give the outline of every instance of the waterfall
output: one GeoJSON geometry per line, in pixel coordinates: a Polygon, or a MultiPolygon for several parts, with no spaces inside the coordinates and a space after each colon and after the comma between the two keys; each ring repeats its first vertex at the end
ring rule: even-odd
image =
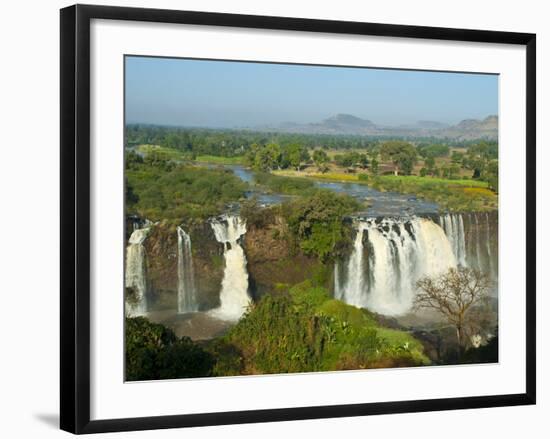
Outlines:
{"type": "Polygon", "coordinates": [[[466,250],[464,226],[464,222],[461,214],[447,214],[439,217],[439,221],[451,243],[454,254],[458,264],[462,266],[467,266],[466,250]]]}
{"type": "Polygon", "coordinates": [[[494,267],[494,262],[491,247],[491,228],[490,223],[489,214],[488,211],[485,215],[486,223],[486,250],[488,258],[488,268],[491,275],[495,280],[497,276],[496,277],[494,267]]]}
{"type": "Polygon", "coordinates": [[[357,232],[352,253],[347,264],[347,277],[343,285],[340,279],[340,270],[335,271],[335,297],[355,306],[366,307],[376,312],[389,315],[402,314],[410,310],[415,294],[417,280],[424,276],[435,276],[457,265],[457,260],[453,251],[453,246],[442,228],[430,219],[413,217],[409,219],[385,218],[381,220],[373,219],[361,220],[356,223],[357,232]],[[367,244],[365,249],[364,238],[365,233],[367,244]]]}
{"type": "Polygon", "coordinates": [[[498,278],[498,240],[496,236],[493,240],[493,232],[498,236],[498,218],[497,213],[487,212],[471,212],[467,213],[448,214],[440,216],[439,222],[451,242],[453,246],[453,251],[459,264],[477,269],[490,275],[491,279],[496,282],[498,278]]]}
{"type": "Polygon", "coordinates": [[[238,320],[245,311],[250,302],[248,291],[248,274],[246,266],[246,258],[242,247],[239,241],[242,236],[246,233],[246,223],[238,216],[230,215],[226,215],[220,218],[212,220],[211,225],[217,241],[224,244],[224,252],[225,266],[220,294],[220,307],[211,311],[212,314],[224,320],[238,320]]]}
{"type": "Polygon", "coordinates": [[[177,267],[178,273],[178,313],[184,313],[193,312],[198,310],[194,272],[192,257],[190,236],[180,227],[177,228],[178,246],[178,263],[177,267]]]}
{"type": "Polygon", "coordinates": [[[477,267],[480,271],[481,270],[483,269],[482,265],[481,252],[480,239],[481,235],[480,226],[478,219],[478,215],[475,213],[473,214],[475,225],[476,256],[477,260],[477,267]]]}
{"type": "Polygon", "coordinates": [[[147,289],[146,266],[146,255],[145,248],[143,244],[150,229],[148,228],[134,230],[130,237],[126,251],[126,259],[125,286],[133,289],[134,295],[132,300],[126,300],[126,314],[131,317],[143,315],[147,312],[147,289]]]}
{"type": "Polygon", "coordinates": [[[340,281],[339,267],[337,262],[335,268],[335,297],[355,306],[365,306],[364,297],[362,293],[364,289],[363,246],[363,239],[365,227],[365,223],[359,223],[353,249],[347,269],[347,277],[348,281],[343,288],[340,281]]]}

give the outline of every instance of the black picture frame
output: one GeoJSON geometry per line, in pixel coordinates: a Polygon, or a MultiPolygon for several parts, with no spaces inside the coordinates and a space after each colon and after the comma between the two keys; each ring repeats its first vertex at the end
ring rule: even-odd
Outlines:
{"type": "Polygon", "coordinates": [[[536,279],[536,173],[536,34],[352,22],[185,11],[82,5],[74,5],[61,10],[60,30],[61,140],[61,226],[60,350],[61,373],[60,400],[60,428],[75,434],[278,421],[461,409],[536,404],[536,299],[535,295],[536,279]],[[91,19],[120,20],[298,31],[473,42],[512,44],[526,46],[526,145],[527,149],[526,238],[526,375],[526,393],[488,396],[290,408],[214,413],[188,414],[120,419],[90,420],[90,148],[90,23],[91,19]]]}

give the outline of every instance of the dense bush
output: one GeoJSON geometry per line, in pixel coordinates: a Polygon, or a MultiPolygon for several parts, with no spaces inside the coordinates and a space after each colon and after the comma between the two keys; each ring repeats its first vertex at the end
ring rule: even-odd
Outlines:
{"type": "Polygon", "coordinates": [[[202,377],[211,375],[214,361],[211,355],[195,344],[187,337],[177,338],[173,331],[159,324],[152,323],[142,317],[126,318],[125,323],[126,376],[127,381],[183,378],[192,377],[202,377]]]}
{"type": "Polygon", "coordinates": [[[305,254],[316,256],[325,261],[339,254],[351,241],[351,228],[343,222],[343,217],[359,209],[359,205],[356,200],[349,196],[337,194],[330,191],[318,190],[311,196],[298,199],[283,206],[283,213],[296,243],[305,254]]]}
{"type": "Polygon", "coordinates": [[[260,228],[264,228],[274,224],[277,206],[265,207],[260,206],[257,198],[251,198],[240,202],[240,216],[245,220],[248,227],[260,228]]]}
{"type": "Polygon", "coordinates": [[[293,195],[306,195],[315,191],[315,185],[313,181],[302,178],[296,178],[283,176],[279,176],[264,172],[256,172],[254,176],[255,183],[265,189],[271,192],[293,195]]]}
{"type": "Polygon", "coordinates": [[[421,344],[407,333],[380,327],[369,312],[330,298],[327,289],[306,280],[284,293],[265,296],[253,306],[230,332],[220,340],[213,341],[207,349],[211,352],[216,352],[217,363],[215,370],[217,375],[254,374],[321,371],[402,366],[415,366],[429,363],[421,344]],[[242,364],[236,357],[241,352],[242,364]]]}
{"type": "Polygon", "coordinates": [[[156,156],[151,158],[147,155],[142,163],[134,161],[127,161],[126,177],[127,181],[127,197],[131,192],[132,196],[127,202],[128,213],[134,213],[154,221],[164,219],[175,219],[179,220],[190,217],[203,218],[219,214],[227,203],[236,201],[243,197],[248,186],[230,171],[189,166],[177,165],[170,161],[163,160],[156,156]]]}

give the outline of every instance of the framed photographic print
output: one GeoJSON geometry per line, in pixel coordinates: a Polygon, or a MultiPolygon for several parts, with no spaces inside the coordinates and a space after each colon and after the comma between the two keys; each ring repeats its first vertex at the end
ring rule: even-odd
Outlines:
{"type": "Polygon", "coordinates": [[[535,40],[534,34],[195,12],[76,5],[61,10],[61,428],[74,433],[85,433],[535,404],[535,40]]]}

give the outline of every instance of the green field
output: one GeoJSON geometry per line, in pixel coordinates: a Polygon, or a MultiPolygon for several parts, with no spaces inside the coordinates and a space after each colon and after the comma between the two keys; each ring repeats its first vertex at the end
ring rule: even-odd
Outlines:
{"type": "Polygon", "coordinates": [[[165,147],[159,145],[155,145],[143,144],[144,145],[139,145],[136,149],[139,153],[144,154],[156,153],[161,155],[167,159],[177,161],[186,160],[186,154],[182,151],[176,149],[165,147]]]}
{"type": "Polygon", "coordinates": [[[498,208],[498,195],[488,188],[488,183],[483,181],[460,179],[450,179],[413,176],[392,176],[388,175],[370,178],[368,182],[373,188],[382,191],[389,191],[415,195],[424,199],[436,202],[440,205],[441,210],[455,212],[478,211],[490,211],[498,208]]]}
{"type": "Polygon", "coordinates": [[[488,182],[484,181],[468,179],[450,179],[434,177],[424,177],[412,175],[410,176],[405,176],[383,175],[385,176],[371,177],[372,180],[378,179],[379,181],[391,183],[398,182],[410,184],[416,184],[420,185],[427,184],[435,185],[456,186],[476,188],[488,188],[488,182]]]}
{"type": "Polygon", "coordinates": [[[240,165],[244,163],[244,157],[242,156],[227,157],[208,155],[198,155],[195,160],[198,162],[211,163],[215,164],[240,165]]]}

